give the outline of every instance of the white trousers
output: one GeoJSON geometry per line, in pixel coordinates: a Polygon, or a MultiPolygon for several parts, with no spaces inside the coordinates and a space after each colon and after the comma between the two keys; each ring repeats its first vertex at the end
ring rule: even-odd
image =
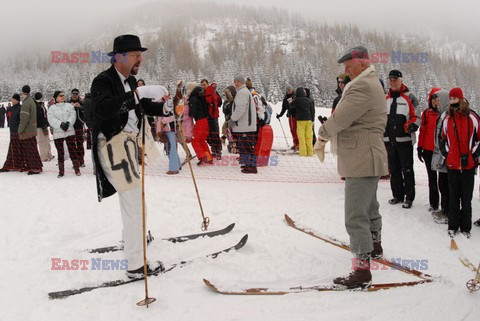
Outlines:
{"type": "MultiPolygon", "coordinates": [[[[117,192],[119,196],[121,215],[123,225],[122,234],[122,239],[124,242],[124,252],[125,258],[128,262],[128,270],[134,270],[143,267],[143,236],[142,221],[142,190],[141,186],[122,192],[117,192]]],[[[109,165],[109,161],[102,157],[102,153],[98,150],[98,154],[101,165],[106,177],[113,186],[117,189],[115,180],[111,174],[111,168],[109,165]]],[[[146,203],[145,205],[145,213],[146,211],[146,203]]]]}

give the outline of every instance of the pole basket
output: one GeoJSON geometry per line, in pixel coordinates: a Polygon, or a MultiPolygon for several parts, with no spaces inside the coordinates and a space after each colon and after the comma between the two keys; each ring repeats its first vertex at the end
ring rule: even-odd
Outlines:
{"type": "Polygon", "coordinates": [[[148,305],[156,301],[156,299],[152,297],[151,298],[147,298],[137,303],[137,306],[147,306],[148,309],[148,305]]]}

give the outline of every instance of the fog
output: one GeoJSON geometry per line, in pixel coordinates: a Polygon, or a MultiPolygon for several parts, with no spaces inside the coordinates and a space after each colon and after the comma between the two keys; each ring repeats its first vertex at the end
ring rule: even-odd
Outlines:
{"type": "MultiPolygon", "coordinates": [[[[266,0],[262,1],[246,0],[239,1],[227,0],[209,0],[218,3],[282,8],[294,13],[298,13],[317,22],[328,23],[352,23],[363,29],[372,29],[394,33],[407,32],[425,34],[430,32],[447,33],[451,36],[480,43],[480,21],[479,16],[480,2],[461,0],[452,1],[448,0],[424,1],[415,0],[389,1],[360,1],[346,0],[336,1],[314,0],[266,0]]],[[[0,41],[2,45],[0,53],[4,56],[20,50],[34,49],[43,44],[51,46],[68,41],[91,38],[100,28],[104,28],[113,23],[132,24],[136,22],[128,20],[128,12],[148,10],[151,0],[83,0],[79,1],[63,0],[25,0],[21,1],[3,0],[0,6],[2,14],[0,21],[0,41]]],[[[164,10],[168,12],[168,1],[159,0],[155,2],[166,3],[164,10]]],[[[184,11],[188,10],[187,3],[184,11]]]]}

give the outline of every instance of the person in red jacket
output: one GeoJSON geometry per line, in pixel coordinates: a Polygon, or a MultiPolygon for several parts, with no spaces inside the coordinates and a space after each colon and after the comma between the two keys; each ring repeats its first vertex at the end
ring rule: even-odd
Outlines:
{"type": "Polygon", "coordinates": [[[435,93],[442,88],[433,88],[430,92],[428,100],[429,107],[422,113],[417,150],[418,154],[418,158],[421,162],[425,162],[428,176],[430,212],[436,211],[439,206],[439,190],[437,182],[437,172],[431,166],[435,140],[435,133],[436,125],[439,115],[439,99],[435,93]]]}
{"type": "Polygon", "coordinates": [[[440,134],[440,150],[445,158],[448,171],[449,193],[449,204],[448,233],[452,239],[459,229],[469,239],[472,225],[472,211],[471,202],[473,193],[474,183],[475,168],[478,164],[477,158],[480,156],[480,132],[479,128],[480,118],[476,113],[471,110],[461,88],[456,87],[449,91],[450,103],[447,115],[443,121],[442,128],[440,134]]]}

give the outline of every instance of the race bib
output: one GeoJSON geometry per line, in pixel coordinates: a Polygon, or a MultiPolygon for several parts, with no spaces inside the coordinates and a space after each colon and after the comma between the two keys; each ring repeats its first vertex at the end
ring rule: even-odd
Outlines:
{"type": "Polygon", "coordinates": [[[138,151],[136,141],[136,134],[132,133],[121,132],[107,142],[104,140],[99,140],[99,149],[102,156],[102,168],[110,182],[118,192],[123,192],[141,186],[141,179],[138,158],[138,151]]]}

